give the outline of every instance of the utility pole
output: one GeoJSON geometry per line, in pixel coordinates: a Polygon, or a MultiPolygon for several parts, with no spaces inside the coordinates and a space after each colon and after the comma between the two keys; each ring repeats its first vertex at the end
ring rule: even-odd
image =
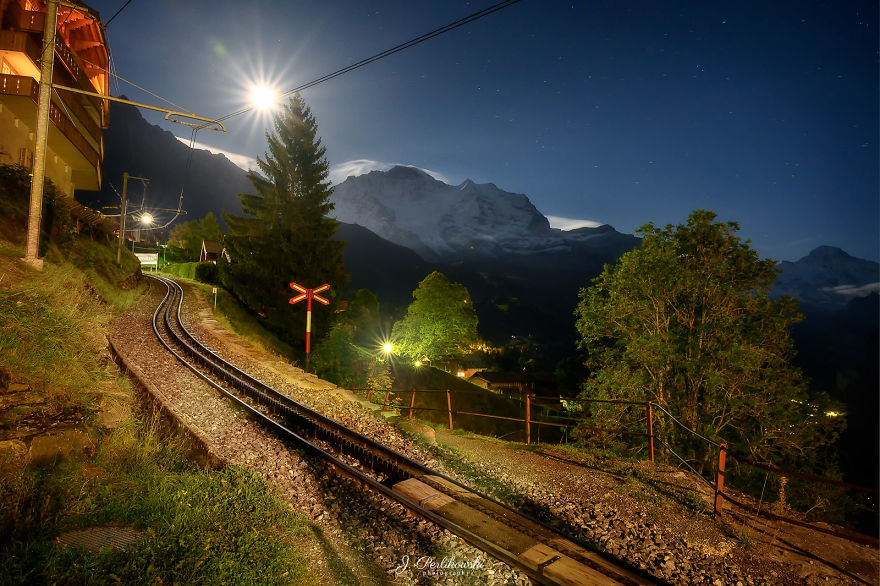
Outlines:
{"type": "Polygon", "coordinates": [[[127,183],[129,179],[141,180],[142,181],[149,182],[148,178],[130,176],[127,172],[123,172],[123,187],[121,207],[118,247],[117,250],[117,265],[121,266],[121,253],[123,246],[127,209],[127,183]]]}
{"type": "Polygon", "coordinates": [[[46,159],[49,117],[51,98],[56,26],[58,0],[47,0],[47,9],[44,25],[39,91],[34,163],[31,186],[30,203],[24,262],[38,270],[42,269],[43,261],[39,257],[39,247],[41,216],[46,159]]]}

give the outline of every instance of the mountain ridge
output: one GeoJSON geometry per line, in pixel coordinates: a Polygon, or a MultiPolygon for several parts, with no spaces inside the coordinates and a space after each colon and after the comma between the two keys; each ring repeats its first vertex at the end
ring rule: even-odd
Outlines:
{"type": "Polygon", "coordinates": [[[331,199],[335,206],[334,215],[339,221],[361,225],[393,242],[416,251],[424,260],[453,262],[497,257],[576,253],[599,255],[609,261],[639,243],[636,237],[619,233],[611,227],[587,228],[566,232],[551,227],[548,219],[538,211],[526,195],[503,190],[491,183],[478,184],[468,179],[456,186],[445,183],[416,168],[397,165],[387,171],[375,171],[357,176],[351,176],[335,187],[331,199]]]}

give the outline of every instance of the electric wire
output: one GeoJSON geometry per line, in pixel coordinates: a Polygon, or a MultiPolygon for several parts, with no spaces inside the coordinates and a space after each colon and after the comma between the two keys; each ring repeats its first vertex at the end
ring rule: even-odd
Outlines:
{"type": "MultiPolygon", "coordinates": [[[[284,92],[281,96],[287,96],[315,86],[417,45],[443,34],[480,19],[520,2],[522,0],[504,0],[495,4],[390,48],[284,92]]],[[[182,205],[186,180],[190,168],[198,131],[209,126],[205,124],[192,127],[188,154],[184,169],[178,204],[178,212],[175,217],[179,216],[182,205]]],[[[111,71],[107,71],[117,80],[117,92],[119,79],[139,89],[184,111],[192,112],[137,85],[111,71]]],[[[255,106],[249,106],[216,119],[221,122],[253,110],[255,106]]],[[[133,0],[128,0],[104,25],[105,30],[112,20],[116,18],[133,0]]]]}
{"type": "Polygon", "coordinates": [[[129,6],[133,0],[127,0],[123,6],[116,11],[106,23],[104,23],[105,30],[110,24],[125,8],[129,6]]]}
{"type": "MultiPolygon", "coordinates": [[[[280,94],[282,97],[291,95],[355,70],[374,62],[397,53],[477,20],[520,2],[522,0],[505,0],[495,4],[426,33],[345,67],[303,84],[280,94]]],[[[251,105],[216,119],[222,121],[235,117],[253,110],[255,106],[251,105]]],[[[203,125],[196,128],[203,128],[208,125],[203,125]]]]}

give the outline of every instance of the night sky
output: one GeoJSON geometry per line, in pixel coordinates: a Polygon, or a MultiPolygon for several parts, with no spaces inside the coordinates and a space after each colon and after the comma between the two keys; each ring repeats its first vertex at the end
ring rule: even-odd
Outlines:
{"type": "MultiPolygon", "coordinates": [[[[818,245],[831,244],[862,258],[878,260],[878,10],[876,0],[723,2],[656,2],[523,0],[488,17],[302,92],[316,117],[334,177],[348,169],[368,170],[398,163],[426,168],[453,185],[468,178],[527,195],[544,215],[609,224],[626,233],[646,223],[681,223],[694,208],[712,208],[723,221],[735,220],[763,256],[794,261],[818,245]]],[[[225,1],[133,0],[108,26],[107,35],[117,75],[198,114],[219,117],[247,106],[249,85],[265,80],[284,92],[491,5],[493,1],[225,1]]],[[[199,132],[197,142],[248,158],[264,155],[267,116],[250,112],[227,121],[228,133],[199,132]]],[[[111,93],[154,104],[159,100],[121,80],[111,93]]],[[[86,1],[108,21],[125,0],[86,1]]],[[[146,118],[189,140],[190,130],[144,111],[146,118]]]]}

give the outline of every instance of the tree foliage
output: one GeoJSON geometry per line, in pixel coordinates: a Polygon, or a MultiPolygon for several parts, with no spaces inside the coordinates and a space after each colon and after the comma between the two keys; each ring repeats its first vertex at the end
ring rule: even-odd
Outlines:
{"type": "MultiPolygon", "coordinates": [[[[662,404],[684,424],[709,438],[728,441],[734,449],[753,458],[792,464],[825,465],[830,452],[821,448],[830,446],[841,429],[842,419],[825,416],[827,398],[807,396],[807,384],[800,371],[788,364],[794,352],[788,328],[800,318],[792,298],[771,299],[769,294],[778,272],[773,260],[760,258],[751,247],[736,236],[738,224],[714,222],[715,213],[699,209],[691,214],[686,224],[660,229],[649,223],[638,231],[643,237],[641,247],[623,255],[615,266],[608,265],[590,288],[581,290],[577,325],[592,373],[584,389],[585,398],[649,400],[662,404]]],[[[701,460],[707,445],[673,427],[666,417],[658,417],[658,433],[693,460],[701,460]]],[[[601,405],[591,409],[613,423],[613,413],[622,411],[601,405]]]]}
{"type": "Polygon", "coordinates": [[[414,358],[432,360],[450,358],[459,359],[468,353],[477,340],[477,316],[468,290],[460,283],[452,283],[441,272],[435,271],[420,282],[413,294],[414,300],[409,306],[403,319],[393,325],[392,334],[400,353],[414,358]]]}
{"type": "Polygon", "coordinates": [[[316,348],[311,361],[319,376],[347,388],[380,388],[387,389],[390,385],[390,376],[389,367],[384,354],[376,351],[380,323],[378,298],[369,290],[361,289],[352,294],[346,311],[339,314],[332,325],[328,334],[316,348]]]}
{"type": "Polygon", "coordinates": [[[209,212],[203,219],[178,223],[172,228],[169,234],[169,244],[176,252],[173,260],[184,261],[195,261],[199,260],[203,240],[208,240],[220,242],[223,235],[220,225],[213,212],[209,212]]]}
{"type": "Polygon", "coordinates": [[[347,282],[343,261],[343,241],[332,240],[339,222],[327,217],[333,207],[325,151],[317,134],[317,122],[300,95],[295,95],[274,118],[274,132],[267,134],[268,152],[257,160],[259,172],[248,173],[256,194],[239,194],[244,216],[226,214],[225,219],[229,229],[224,242],[233,262],[220,265],[223,284],[251,310],[266,318],[268,326],[289,339],[300,342],[305,336],[305,301],[295,305],[287,303],[294,294],[288,285],[294,281],[310,289],[329,282],[331,305],[313,308],[313,331],[318,335],[325,333],[335,306],[336,294],[347,282]]]}

